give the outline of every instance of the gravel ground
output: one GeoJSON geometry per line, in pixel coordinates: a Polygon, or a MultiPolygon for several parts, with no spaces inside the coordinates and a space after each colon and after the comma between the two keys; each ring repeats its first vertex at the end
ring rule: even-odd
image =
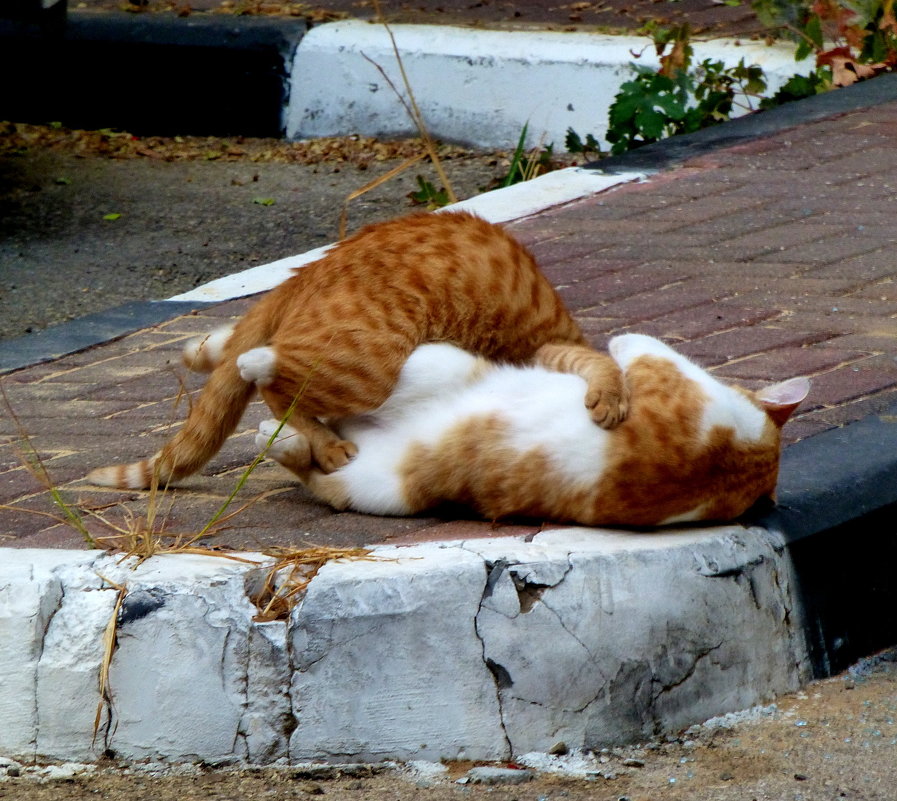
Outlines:
{"type": "MultiPolygon", "coordinates": [[[[419,142],[383,143],[353,137],[294,145],[276,140],[189,138],[140,140],[126,134],[68,131],[59,128],[0,124],[0,340],[22,336],[48,326],[134,300],[164,299],[216,278],[317,247],[338,239],[340,216],[349,195],[423,150],[419,142]]],[[[407,195],[418,190],[417,175],[442,188],[431,164],[421,160],[397,177],[348,203],[348,230],[419,209],[407,195]]],[[[440,149],[450,181],[460,199],[477,194],[508,173],[508,154],[482,153],[446,147],[440,149]]]]}
{"type": "Polygon", "coordinates": [[[778,703],[695,726],[674,741],[620,749],[588,756],[518,758],[517,768],[531,762],[542,767],[523,783],[475,784],[469,778],[470,764],[387,766],[357,766],[335,779],[338,771],[301,768],[230,769],[184,766],[173,769],[154,764],[124,769],[110,765],[94,769],[65,766],[50,769],[12,765],[11,776],[0,757],[0,798],[18,801],[63,801],[91,798],[137,801],[258,801],[262,799],[301,799],[320,795],[336,801],[560,801],[836,801],[893,801],[897,785],[897,649],[863,661],[841,676],[811,684],[804,691],[778,699],[778,703]]]}

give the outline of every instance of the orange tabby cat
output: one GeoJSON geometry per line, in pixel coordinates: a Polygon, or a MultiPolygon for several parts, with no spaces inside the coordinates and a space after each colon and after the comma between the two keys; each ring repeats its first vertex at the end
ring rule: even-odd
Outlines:
{"type": "Polygon", "coordinates": [[[368,227],[332,249],[320,260],[304,267],[257,302],[232,330],[219,331],[185,351],[185,358],[196,368],[212,371],[183,428],[154,456],[141,462],[95,469],[87,478],[100,485],[133,488],[149,487],[155,474],[162,484],[194,473],[214,455],[237,425],[257,385],[243,379],[238,359],[257,348],[269,347],[275,361],[266,380],[256,381],[264,400],[278,418],[297,400],[290,424],[308,439],[313,462],[326,473],[343,466],[356,454],[356,447],[323,424],[320,418],[340,418],[374,409],[387,399],[409,354],[421,343],[445,341],[486,357],[516,363],[532,362],[554,370],[576,372],[587,380],[585,404],[596,424],[611,428],[626,416],[627,394],[622,372],[607,355],[593,351],[529,252],[504,230],[469,213],[419,214],[368,227]]]}
{"type": "Polygon", "coordinates": [[[447,501],[467,504],[488,520],[517,516],[593,525],[657,525],[700,520],[728,520],[739,516],[760,498],[773,496],[778,472],[781,426],[807,394],[810,382],[800,377],[752,393],[723,384],[658,340],[633,333],[612,339],[609,350],[625,373],[632,397],[628,418],[611,431],[593,425],[580,400],[585,387],[580,376],[546,371],[538,367],[498,366],[447,344],[424,344],[412,353],[389,400],[374,412],[336,422],[337,430],[358,444],[359,454],[343,468],[326,475],[311,465],[307,439],[273,419],[262,424],[256,442],[271,457],[299,475],[312,492],[335,507],[377,514],[414,514],[447,501]]]}

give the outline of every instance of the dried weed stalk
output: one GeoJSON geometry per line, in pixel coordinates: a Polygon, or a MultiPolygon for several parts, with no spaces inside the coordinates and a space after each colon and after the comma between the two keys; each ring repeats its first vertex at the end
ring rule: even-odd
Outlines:
{"type": "Polygon", "coordinates": [[[260,611],[253,619],[259,623],[286,619],[297,602],[319,570],[329,561],[344,559],[371,561],[377,560],[368,549],[358,547],[352,548],[339,548],[320,546],[297,549],[274,548],[264,551],[265,555],[275,558],[276,562],[267,569],[262,586],[249,598],[260,611]]]}
{"type": "Polygon", "coordinates": [[[127,587],[116,583],[100,575],[101,580],[118,592],[116,598],[111,615],[104,630],[102,641],[103,647],[103,655],[100,666],[99,679],[99,698],[94,723],[92,744],[95,744],[101,725],[103,710],[107,711],[105,738],[109,737],[113,723],[113,698],[109,680],[109,676],[113,655],[117,645],[117,630],[120,611],[127,592],[127,587]]]}
{"type": "MultiPolygon", "coordinates": [[[[66,502],[58,488],[52,480],[44,462],[14,410],[10,402],[2,382],[0,382],[0,393],[4,406],[14,423],[20,440],[13,445],[20,462],[36,481],[46,489],[55,505],[62,513],[62,517],[43,512],[34,512],[70,526],[80,533],[87,545],[92,548],[98,547],[77,508],[66,502]]],[[[7,505],[0,505],[0,508],[16,511],[24,511],[7,505]]]]}

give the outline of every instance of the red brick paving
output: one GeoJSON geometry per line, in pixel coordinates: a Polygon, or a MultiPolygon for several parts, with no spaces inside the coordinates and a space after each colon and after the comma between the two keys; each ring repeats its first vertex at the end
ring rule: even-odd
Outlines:
{"type": "MultiPolygon", "coordinates": [[[[897,264],[894,222],[897,207],[897,103],[843,115],[698,158],[637,183],[515,223],[509,228],[531,247],[596,346],[624,329],[661,336],[720,375],[753,387],[805,373],[814,379],[810,399],[784,432],[789,442],[883,411],[897,401],[897,264]]],[[[193,390],[201,381],[174,370],[182,341],[245,309],[247,302],[236,300],[90,350],[13,373],[3,380],[9,400],[63,492],[72,502],[119,504],[100,513],[111,522],[145,512],[145,494],[87,491],[75,480],[94,465],[151,454],[182,414],[171,410],[182,383],[193,390]]],[[[442,538],[533,534],[533,526],[499,526],[447,517],[395,519],[336,513],[313,501],[276,467],[265,463],[256,471],[239,497],[242,504],[264,490],[274,493],[242,512],[216,539],[227,546],[257,548],[275,545],[397,543],[442,538]]],[[[0,503],[11,503],[21,511],[0,510],[0,540],[15,546],[80,547],[81,536],[32,511],[54,512],[48,496],[19,463],[14,422],[5,413],[0,420],[0,503]]],[[[200,476],[193,476],[171,495],[170,530],[195,532],[221,503],[252,454],[252,429],[265,411],[255,405],[240,430],[200,476]]]]}

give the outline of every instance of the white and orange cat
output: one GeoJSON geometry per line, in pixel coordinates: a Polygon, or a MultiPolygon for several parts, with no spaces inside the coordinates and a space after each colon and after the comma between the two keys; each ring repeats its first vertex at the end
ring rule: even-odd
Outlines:
{"type": "Polygon", "coordinates": [[[278,419],[294,406],[290,424],[307,438],[314,464],[326,473],[345,465],[357,451],[353,441],[337,436],[320,418],[342,418],[375,409],[386,401],[408,356],[421,343],[444,341],[492,359],[579,373],[585,380],[581,401],[596,424],[611,428],[627,415],[627,391],[620,368],[607,355],[593,350],[529,252],[503,229],[468,213],[418,214],[367,227],[300,270],[257,302],[233,329],[216,333],[186,349],[187,366],[212,372],[182,429],[150,459],[93,470],[87,478],[100,485],[144,489],[157,480],[162,486],[195,472],[212,457],[235,428],[258,385],[243,379],[239,359],[254,348],[270,348],[278,367],[267,382],[257,382],[263,398],[278,419]]]}
{"type": "MultiPolygon", "coordinates": [[[[610,431],[595,426],[581,400],[587,388],[581,377],[533,367],[500,366],[445,343],[418,346],[404,364],[392,395],[375,411],[335,422],[338,435],[355,443],[359,451],[351,462],[328,475],[314,465],[307,437],[273,419],[262,424],[256,444],[297,475],[315,495],[336,508],[391,515],[414,514],[448,501],[465,504],[490,521],[517,516],[591,525],[647,526],[689,521],[734,519],[763,497],[773,497],[778,473],[781,426],[809,392],[809,380],[798,377],[755,393],[725,385],[655,338],[629,333],[611,340],[610,353],[625,374],[631,394],[628,418],[610,431]]],[[[271,381],[277,369],[277,355],[262,347],[241,360],[246,380],[271,381]]]]}

